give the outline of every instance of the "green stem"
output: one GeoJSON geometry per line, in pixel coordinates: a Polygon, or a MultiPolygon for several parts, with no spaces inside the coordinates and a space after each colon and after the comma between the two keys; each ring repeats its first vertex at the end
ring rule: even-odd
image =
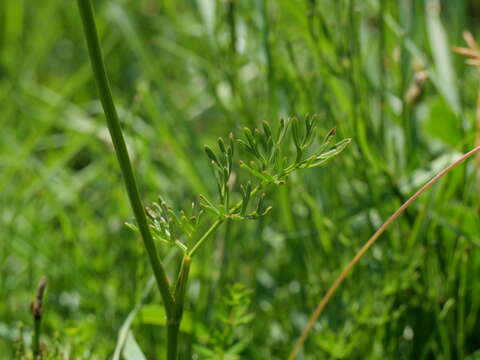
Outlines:
{"type": "MultiPolygon", "coordinates": [[[[217,229],[228,217],[228,214],[226,217],[222,217],[218,218],[202,236],[188,253],[188,257],[192,257],[195,253],[203,244],[217,229]]],[[[243,201],[240,201],[230,209],[230,213],[233,213],[241,208],[243,201]]],[[[253,196],[261,189],[262,185],[257,185],[251,192],[251,196],[253,196]]]]}
{"type": "Polygon", "coordinates": [[[218,218],[207,231],[198,241],[188,254],[189,257],[193,257],[193,256],[200,246],[207,240],[210,235],[214,233],[219,226],[224,222],[224,218],[218,218]]]}
{"type": "Polygon", "coordinates": [[[180,321],[182,320],[177,320],[173,319],[175,320],[168,321],[167,332],[167,360],[177,360],[178,358],[178,337],[180,326],[180,321]]]}
{"type": "Polygon", "coordinates": [[[34,359],[35,359],[39,358],[41,354],[40,351],[40,343],[39,338],[40,340],[41,322],[41,316],[35,316],[34,319],[34,330],[33,347],[33,351],[34,359]]]}
{"type": "MultiPolygon", "coordinates": [[[[192,258],[194,254],[201,246],[217,229],[225,220],[225,218],[218,218],[211,226],[203,235],[194,246],[187,255],[192,258]]],[[[241,208],[243,201],[240,201],[230,209],[230,213],[233,213],[241,208]]],[[[258,193],[262,187],[261,183],[260,185],[259,183],[251,192],[251,197],[258,193]]]]}
{"type": "Polygon", "coordinates": [[[47,281],[45,276],[39,283],[34,301],[32,301],[31,306],[31,310],[34,320],[34,334],[32,342],[32,347],[34,359],[41,359],[42,357],[40,346],[40,339],[41,327],[43,308],[43,298],[47,281]]]}
{"type": "Polygon", "coordinates": [[[167,360],[177,360],[178,354],[178,337],[184,309],[184,303],[187,286],[191,260],[189,255],[185,254],[183,258],[177,281],[174,294],[175,302],[175,309],[174,314],[167,319],[167,360]]]}
{"type": "Polygon", "coordinates": [[[191,258],[189,255],[185,254],[183,258],[176,285],[174,294],[175,298],[175,318],[181,320],[183,314],[184,302],[187,285],[189,272],[190,268],[191,258]]]}
{"type": "Polygon", "coordinates": [[[148,226],[144,208],[142,204],[126,146],[112,96],[108,78],[106,73],[96,28],[92,5],[90,0],[77,0],[78,5],[83,24],[84,31],[90,57],[92,67],[100,97],[106,118],[108,127],[123,177],[130,202],[133,211],[153,269],[157,284],[163,300],[167,315],[171,315],[174,310],[174,300],[170,292],[169,283],[164,269],[159,259],[153,239],[148,226]]]}

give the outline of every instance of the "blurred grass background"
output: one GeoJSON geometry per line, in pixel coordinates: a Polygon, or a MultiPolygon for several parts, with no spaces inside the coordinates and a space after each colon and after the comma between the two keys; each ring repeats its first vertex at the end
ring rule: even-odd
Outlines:
{"type": "MultiPolygon", "coordinates": [[[[216,138],[267,119],[274,127],[279,117],[317,112],[325,132],[335,124],[341,137],[353,137],[353,145],[326,167],[291,177],[289,185],[272,194],[274,211],[260,222],[227,225],[202,250],[193,265],[187,311],[190,325],[184,330],[181,359],[201,358],[193,345],[202,344],[215,323],[225,289],[237,281],[252,291],[249,311],[255,316],[239,336],[252,336],[240,359],[284,359],[326,289],[364,241],[419,185],[475,142],[475,104],[478,91],[478,72],[450,51],[451,45],[463,45],[462,30],[479,36],[480,4],[475,0],[444,1],[386,0],[189,0],[94,1],[107,67],[145,202],[154,201],[160,193],[179,208],[189,206],[199,193],[213,194],[214,184],[202,146],[215,143],[216,138]]],[[[120,328],[145,291],[151,275],[139,238],[123,225],[132,218],[95,89],[75,3],[55,0],[37,2],[7,0],[0,3],[0,354],[2,359],[14,358],[15,343],[23,330],[27,343],[31,329],[29,305],[40,277],[49,276],[44,323],[45,341],[53,343],[70,358],[105,359],[113,353],[120,328]]],[[[301,359],[478,359],[480,346],[480,233],[478,173],[473,161],[449,175],[396,222],[344,284],[316,326],[316,332],[307,342],[301,359]]],[[[135,337],[148,359],[158,359],[165,342],[157,291],[153,290],[144,297],[146,306],[131,324],[135,337]]],[[[175,270],[178,254],[160,246],[170,272],[175,270]]]]}

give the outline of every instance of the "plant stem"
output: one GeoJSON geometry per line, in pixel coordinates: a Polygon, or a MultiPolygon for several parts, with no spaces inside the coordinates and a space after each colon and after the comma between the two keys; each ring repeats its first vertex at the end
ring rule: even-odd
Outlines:
{"type": "Polygon", "coordinates": [[[198,241],[190,251],[188,254],[189,257],[193,257],[193,256],[198,249],[207,239],[224,221],[224,219],[220,218],[215,221],[207,231],[198,241]]]}
{"type": "Polygon", "coordinates": [[[167,316],[170,316],[174,310],[174,300],[170,292],[169,283],[164,269],[159,259],[153,239],[149,229],[143,205],[141,201],[138,189],[131,164],[112,96],[108,78],[106,73],[96,28],[92,5],[90,0],[77,0],[89,53],[93,72],[106,118],[108,127],[121,170],[132,209],[134,213],[156,280],[159,289],[165,306],[167,316]]]}
{"type": "Polygon", "coordinates": [[[41,316],[39,317],[34,317],[34,334],[32,346],[34,359],[35,359],[39,358],[40,354],[40,347],[39,343],[41,327],[41,316]]]}
{"type": "MultiPolygon", "coordinates": [[[[225,220],[225,218],[221,218],[217,219],[198,241],[190,251],[188,254],[189,257],[193,257],[194,254],[201,246],[216,230],[225,220]]],[[[243,201],[240,201],[230,209],[230,213],[234,213],[236,211],[241,208],[243,201]]],[[[263,185],[259,184],[252,190],[250,196],[254,196],[256,194],[261,190],[262,186],[263,185]]]]}
{"type": "Polygon", "coordinates": [[[35,299],[31,304],[31,310],[34,320],[34,335],[32,345],[34,359],[41,359],[40,341],[41,325],[43,309],[43,298],[47,281],[47,279],[45,276],[40,282],[37,288],[35,299]]]}
{"type": "Polygon", "coordinates": [[[167,321],[167,360],[177,360],[178,354],[178,336],[183,315],[184,307],[184,302],[187,285],[191,259],[189,255],[185,254],[183,258],[177,281],[174,294],[175,302],[175,309],[174,313],[167,321]]]}
{"type": "Polygon", "coordinates": [[[168,321],[167,332],[167,360],[177,360],[178,356],[178,337],[180,326],[180,320],[170,320],[173,322],[168,321]]]}
{"type": "Polygon", "coordinates": [[[441,178],[470,157],[477,153],[480,153],[480,146],[478,146],[463,155],[451,164],[437,174],[425,184],[393,213],[377,230],[362,247],[340,274],[323,297],[307,323],[300,337],[295,344],[287,360],[294,360],[298,354],[303,344],[307,338],[316,321],[325,308],[331,298],[350,272],[388,227],[392,223],[421,195],[441,178]]]}
{"type": "Polygon", "coordinates": [[[175,298],[175,318],[181,320],[183,314],[184,302],[187,285],[189,272],[190,268],[191,258],[189,255],[185,254],[183,258],[176,285],[174,294],[175,298]]]}

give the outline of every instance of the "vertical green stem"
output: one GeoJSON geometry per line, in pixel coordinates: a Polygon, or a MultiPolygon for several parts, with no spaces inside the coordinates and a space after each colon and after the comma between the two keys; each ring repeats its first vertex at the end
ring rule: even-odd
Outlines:
{"type": "Polygon", "coordinates": [[[41,316],[35,316],[34,319],[34,328],[33,347],[32,345],[33,351],[34,359],[38,359],[41,354],[40,351],[40,342],[41,320],[41,316]]]}
{"type": "Polygon", "coordinates": [[[185,254],[183,258],[176,285],[174,294],[175,298],[175,316],[177,319],[181,319],[183,314],[184,303],[189,273],[190,268],[191,258],[188,254],[185,254]]]}
{"type": "Polygon", "coordinates": [[[114,104],[109,83],[104,64],[95,23],[92,5],[90,0],[77,0],[81,16],[92,67],[100,97],[105,114],[109,131],[112,139],[115,151],[123,176],[130,203],[140,230],[156,280],[159,289],[163,300],[167,315],[170,316],[174,310],[174,300],[170,292],[168,279],[158,256],[154,242],[148,226],[144,208],[142,204],[126,146],[117,113],[114,104]]]}
{"type": "MultiPolygon", "coordinates": [[[[198,241],[193,247],[188,254],[189,258],[193,257],[196,252],[202,245],[217,229],[224,221],[224,219],[220,218],[216,220],[206,232],[198,241]]],[[[252,193],[253,195],[253,190],[252,193]]],[[[236,208],[235,206],[234,209],[236,208]]]]}
{"type": "Polygon", "coordinates": [[[169,320],[167,328],[167,360],[177,360],[178,358],[178,337],[180,325],[180,320],[169,320]]]}
{"type": "Polygon", "coordinates": [[[34,359],[41,359],[42,357],[40,346],[40,339],[41,327],[43,308],[43,298],[47,281],[47,279],[45,276],[40,282],[37,288],[35,299],[31,303],[31,310],[34,320],[34,334],[32,342],[32,348],[34,359]]]}
{"type": "Polygon", "coordinates": [[[174,313],[167,321],[167,360],[177,360],[178,354],[178,337],[184,309],[184,302],[187,285],[191,259],[189,255],[185,254],[183,258],[177,281],[175,288],[175,309],[174,313]]]}

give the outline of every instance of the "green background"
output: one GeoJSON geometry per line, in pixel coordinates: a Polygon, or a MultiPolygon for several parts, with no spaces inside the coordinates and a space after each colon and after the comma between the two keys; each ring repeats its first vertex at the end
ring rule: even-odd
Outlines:
{"type": "MultiPolygon", "coordinates": [[[[186,208],[202,194],[215,195],[215,183],[202,147],[233,131],[238,137],[244,126],[258,126],[263,119],[276,128],[279,118],[317,112],[322,134],[337,125],[339,137],[352,137],[352,144],[326,167],[298,173],[286,185],[268,194],[273,211],[258,222],[230,223],[202,248],[192,266],[180,359],[223,358],[221,346],[212,347],[212,333],[221,332],[225,306],[224,295],[233,282],[241,282],[250,292],[249,321],[235,328],[235,339],[246,342],[238,356],[243,359],[285,359],[316,305],[334,279],[376,228],[429,177],[475,144],[475,106],[478,89],[478,70],[465,64],[464,59],[450,50],[453,45],[464,46],[462,30],[479,34],[480,6],[476,0],[437,1],[349,0],[153,0],[131,1],[93,1],[109,76],[144,201],[149,203],[161,194],[177,209],[186,208]],[[429,75],[413,100],[406,97],[424,71],[429,75]],[[211,349],[217,355],[202,355],[197,344],[211,349]]],[[[0,2],[0,355],[2,359],[18,358],[19,336],[28,345],[32,327],[29,303],[42,276],[49,278],[45,305],[43,343],[72,359],[106,359],[114,353],[120,328],[147,288],[152,275],[140,239],[123,224],[133,219],[108,134],[91,71],[76,2],[56,0],[41,1],[7,0],[0,2]]],[[[375,245],[336,294],[306,344],[301,359],[465,359],[480,348],[480,236],[478,164],[472,161],[451,173],[410,208],[375,245]]],[[[158,291],[153,288],[144,298],[145,304],[130,326],[147,359],[162,359],[165,333],[158,291]]],[[[178,269],[179,254],[174,250],[158,244],[170,275],[178,269]]],[[[138,358],[125,351],[126,360],[138,358]]]]}

